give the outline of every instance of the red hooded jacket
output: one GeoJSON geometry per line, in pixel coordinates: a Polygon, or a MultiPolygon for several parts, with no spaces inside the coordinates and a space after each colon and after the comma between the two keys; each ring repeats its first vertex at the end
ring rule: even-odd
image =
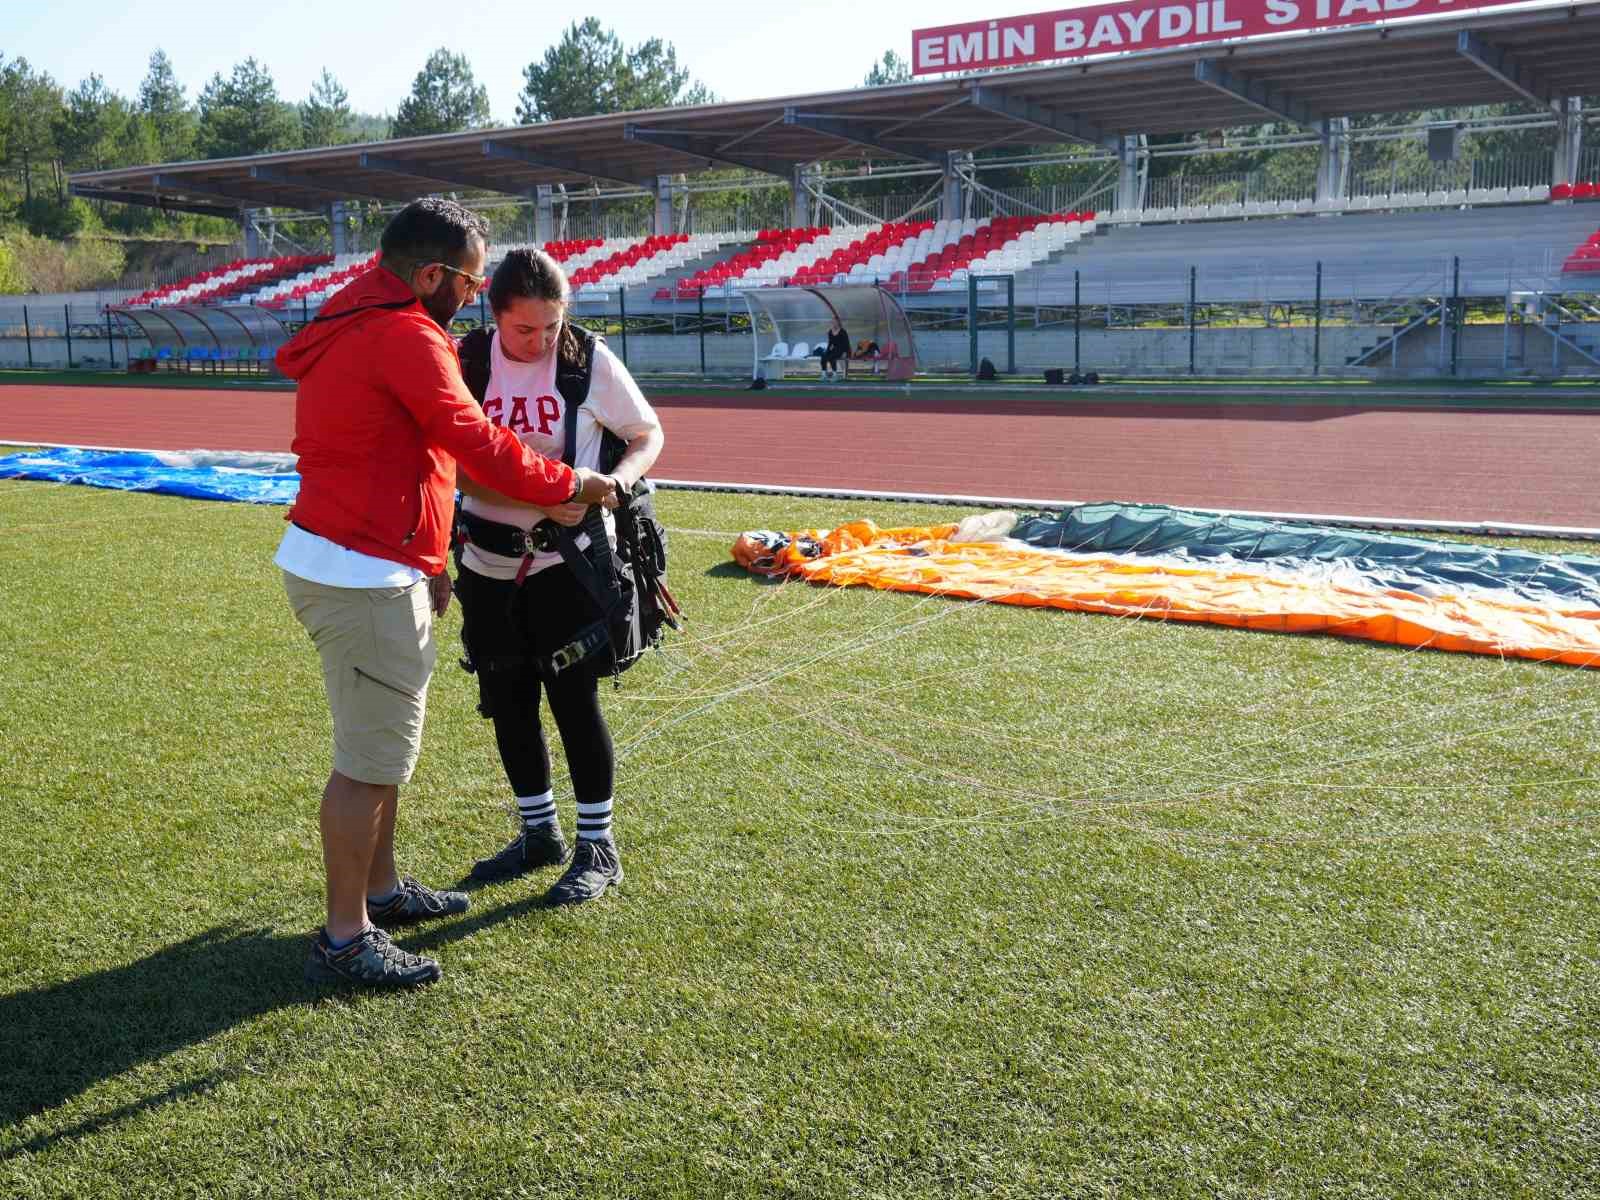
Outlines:
{"type": "Polygon", "coordinates": [[[432,576],[444,569],[452,521],[457,459],[475,479],[517,500],[546,507],[568,500],[575,484],[572,468],[527,449],[514,432],[491,424],[464,385],[454,340],[434,322],[404,282],[383,268],[373,268],[329,299],[318,317],[278,351],[278,369],[298,382],[292,450],[298,456],[301,488],[287,518],[308,530],[355,551],[413,566],[432,576]]]}

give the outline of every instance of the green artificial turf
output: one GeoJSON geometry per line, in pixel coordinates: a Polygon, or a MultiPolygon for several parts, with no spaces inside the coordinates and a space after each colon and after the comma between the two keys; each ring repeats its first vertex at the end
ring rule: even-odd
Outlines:
{"type": "MultiPolygon", "coordinates": [[[[537,899],[556,873],[474,892],[472,912],[399,939],[442,960],[444,980],[416,995],[352,996],[309,990],[299,972],[322,902],[315,806],[330,754],[319,671],[270,563],[283,511],[9,481],[0,485],[0,897],[0,1196],[701,1197],[1548,1197],[1600,1193],[1600,998],[1597,993],[1599,675],[1515,661],[754,580],[726,562],[735,531],[829,525],[855,515],[903,525],[939,514],[916,506],[678,493],[659,497],[689,630],[603,695],[620,751],[617,827],[628,880],[597,904],[550,912],[537,899]]],[[[402,868],[439,886],[509,835],[508,796],[469,678],[453,665],[459,616],[445,617],[421,765],[401,801],[402,868]]]]}

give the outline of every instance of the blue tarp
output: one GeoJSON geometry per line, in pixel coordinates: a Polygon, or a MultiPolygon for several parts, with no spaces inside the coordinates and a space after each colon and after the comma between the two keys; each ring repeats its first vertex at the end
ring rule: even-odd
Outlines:
{"type": "Polygon", "coordinates": [[[299,480],[293,455],[203,451],[165,452],[104,451],[59,449],[0,456],[0,479],[24,479],[69,483],[131,491],[151,492],[199,499],[288,505],[297,495],[299,480]]]}
{"type": "Polygon", "coordinates": [[[1558,556],[1510,548],[1443,541],[1301,523],[1203,513],[1154,505],[1095,503],[1025,518],[1011,535],[1038,547],[1089,553],[1175,556],[1200,561],[1305,562],[1349,564],[1382,586],[1423,593],[1465,585],[1508,590],[1541,604],[1557,599],[1600,607],[1600,559],[1576,555],[1558,556]]]}

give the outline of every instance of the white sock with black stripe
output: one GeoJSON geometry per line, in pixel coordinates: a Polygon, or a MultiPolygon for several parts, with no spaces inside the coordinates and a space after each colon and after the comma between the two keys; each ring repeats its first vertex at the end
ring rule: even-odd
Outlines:
{"type": "Polygon", "coordinates": [[[547,790],[540,794],[528,797],[517,796],[516,803],[523,827],[529,831],[556,823],[556,807],[552,790],[547,790]]]}
{"type": "Polygon", "coordinates": [[[611,841],[613,800],[609,798],[599,803],[578,803],[577,808],[577,836],[581,839],[599,841],[611,841]]]}

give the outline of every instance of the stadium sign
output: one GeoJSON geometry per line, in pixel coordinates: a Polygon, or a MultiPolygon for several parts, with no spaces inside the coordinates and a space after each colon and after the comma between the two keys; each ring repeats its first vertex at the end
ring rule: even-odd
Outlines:
{"type": "Polygon", "coordinates": [[[1523,0],[1181,0],[1126,0],[1122,2],[913,31],[912,68],[913,75],[992,68],[1099,54],[1166,48],[1269,34],[1334,28],[1395,18],[1408,18],[1519,3],[1523,0]]]}

